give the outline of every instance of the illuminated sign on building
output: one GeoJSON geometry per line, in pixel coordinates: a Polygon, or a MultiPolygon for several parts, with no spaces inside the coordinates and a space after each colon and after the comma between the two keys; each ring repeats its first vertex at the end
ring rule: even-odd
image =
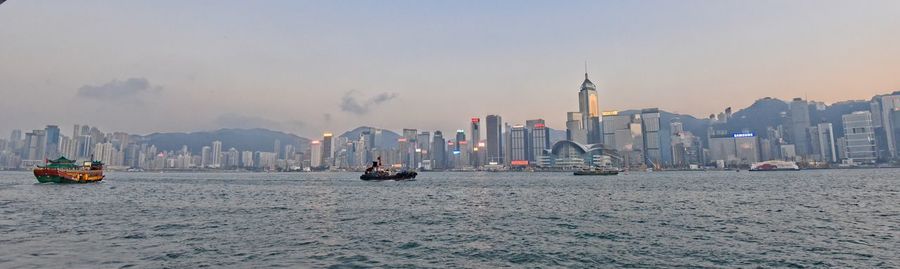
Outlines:
{"type": "Polygon", "coordinates": [[[476,117],[472,117],[474,118],[471,118],[471,122],[474,123],[479,123],[480,121],[480,119],[476,117]]]}
{"type": "Polygon", "coordinates": [[[753,133],[735,133],[734,132],[733,137],[736,138],[753,137],[756,135],[753,133]]]}
{"type": "Polygon", "coordinates": [[[513,166],[526,166],[530,163],[526,160],[514,160],[509,163],[513,166]]]}
{"type": "Polygon", "coordinates": [[[544,128],[545,126],[545,124],[541,123],[536,123],[534,126],[534,128],[544,128]]]}

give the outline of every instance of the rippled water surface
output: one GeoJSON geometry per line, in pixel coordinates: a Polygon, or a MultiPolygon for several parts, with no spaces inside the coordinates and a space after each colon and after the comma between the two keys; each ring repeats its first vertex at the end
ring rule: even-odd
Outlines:
{"type": "Polygon", "coordinates": [[[576,177],[563,173],[421,173],[418,180],[409,182],[363,182],[352,173],[215,173],[110,173],[103,183],[76,185],[36,184],[33,176],[23,172],[0,172],[0,268],[122,267],[231,268],[272,267],[590,267],[849,267],[877,268],[900,267],[900,169],[746,173],[742,172],[671,172],[637,173],[606,177],[576,177]]]}

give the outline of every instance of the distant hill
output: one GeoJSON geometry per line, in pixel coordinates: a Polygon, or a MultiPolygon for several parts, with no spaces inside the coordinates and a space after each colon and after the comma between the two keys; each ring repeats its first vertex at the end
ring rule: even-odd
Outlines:
{"type": "Polygon", "coordinates": [[[565,129],[561,130],[557,130],[552,128],[547,128],[549,129],[551,145],[557,142],[562,140],[566,140],[567,136],[566,130],[565,129]]]}
{"type": "Polygon", "coordinates": [[[293,145],[300,150],[307,150],[309,143],[309,139],[282,132],[258,128],[254,129],[222,129],[214,131],[205,132],[177,133],[154,133],[142,137],[142,140],[148,144],[155,145],[159,150],[170,151],[180,150],[185,144],[191,152],[200,153],[203,146],[211,146],[212,142],[217,140],[222,142],[222,150],[225,151],[232,147],[241,151],[259,151],[270,152],[274,151],[274,144],[276,140],[279,140],[282,147],[286,145],[293,145]]]}
{"type": "MultiPolygon", "coordinates": [[[[660,124],[669,124],[672,120],[677,119],[682,122],[682,125],[685,131],[689,131],[695,136],[702,137],[706,137],[708,130],[708,121],[705,119],[698,119],[693,116],[685,114],[679,114],[668,112],[663,110],[659,110],[660,114],[660,124]]],[[[621,115],[632,115],[641,113],[641,110],[627,110],[618,112],[621,115]]]]}
{"type": "Polygon", "coordinates": [[[817,113],[811,114],[811,120],[812,124],[815,124],[823,122],[827,122],[832,123],[835,138],[844,136],[844,130],[842,120],[842,115],[858,111],[870,111],[870,103],[867,101],[846,101],[844,102],[835,103],[827,107],[825,111],[821,111],[817,113]]]}
{"type": "Polygon", "coordinates": [[[784,101],[774,98],[767,97],[756,101],[750,106],[734,113],[725,126],[730,132],[740,132],[746,129],[759,135],[766,135],[768,126],[776,126],[782,123],[783,120],[781,114],[786,112],[789,117],[789,105],[784,101]]]}
{"type": "MultiPolygon", "coordinates": [[[[390,130],[382,129],[382,135],[380,140],[376,141],[376,146],[379,148],[396,148],[398,145],[397,140],[402,136],[390,130]]],[[[350,140],[355,140],[359,138],[363,131],[366,131],[372,129],[381,129],[376,127],[361,126],[349,131],[345,132],[337,137],[344,137],[350,140]]]]}

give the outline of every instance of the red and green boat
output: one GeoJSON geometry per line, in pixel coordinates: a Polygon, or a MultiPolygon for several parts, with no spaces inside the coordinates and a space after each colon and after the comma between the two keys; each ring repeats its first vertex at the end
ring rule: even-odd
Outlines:
{"type": "Polygon", "coordinates": [[[103,170],[103,163],[99,161],[87,161],[80,165],[74,160],[70,160],[63,157],[53,160],[48,160],[46,164],[42,166],[38,165],[33,171],[35,176],[40,183],[83,183],[98,182],[104,179],[103,170]]]}

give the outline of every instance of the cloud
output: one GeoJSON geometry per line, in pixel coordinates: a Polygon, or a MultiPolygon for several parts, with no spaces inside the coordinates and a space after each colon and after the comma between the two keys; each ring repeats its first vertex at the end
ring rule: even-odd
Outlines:
{"type": "Polygon", "coordinates": [[[161,91],[161,87],[156,86],[152,86],[146,78],[130,78],[124,81],[114,80],[102,85],[84,85],[78,89],[77,96],[87,98],[102,100],[121,100],[135,97],[143,93],[151,93],[161,91]]]}
{"type": "Polygon", "coordinates": [[[374,108],[399,96],[397,93],[392,93],[384,92],[365,100],[356,100],[355,91],[349,91],[342,97],[340,107],[342,111],[352,113],[358,115],[365,115],[374,108]]]}

